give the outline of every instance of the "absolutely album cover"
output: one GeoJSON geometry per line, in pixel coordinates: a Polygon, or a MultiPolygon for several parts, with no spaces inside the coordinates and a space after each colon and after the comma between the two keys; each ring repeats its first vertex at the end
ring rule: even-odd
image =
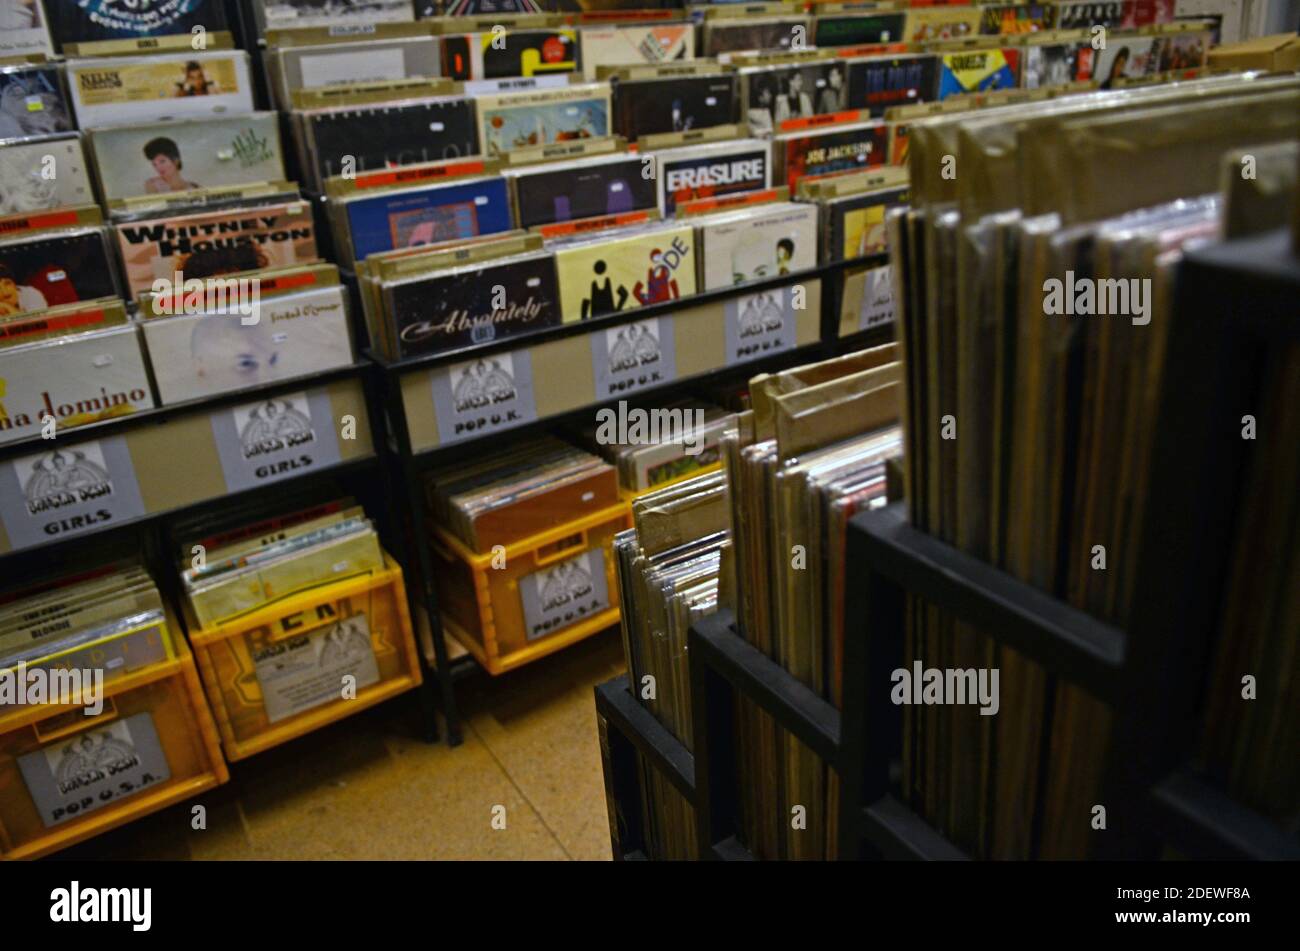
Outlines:
{"type": "Polygon", "coordinates": [[[55,52],[41,0],[0,0],[0,58],[36,55],[53,56],[55,52]]]}
{"type": "Polygon", "coordinates": [[[498,79],[575,72],[578,68],[579,47],[578,32],[572,28],[551,30],[507,30],[502,33],[478,33],[443,37],[443,68],[445,76],[458,80],[498,79]]]}
{"type": "Polygon", "coordinates": [[[418,78],[436,78],[441,76],[441,45],[428,35],[387,39],[366,40],[295,47],[283,47],[267,51],[265,60],[269,86],[278,108],[286,111],[291,108],[293,91],[349,84],[379,82],[418,78]]]}
{"type": "Polygon", "coordinates": [[[253,113],[254,107],[247,52],[222,51],[71,60],[67,67],[68,84],[79,125],[83,128],[253,113]]]}
{"type": "Polygon", "coordinates": [[[1097,53],[1087,41],[1061,44],[1035,44],[1026,46],[1021,52],[1021,87],[1031,89],[1059,86],[1078,81],[1085,81],[1092,78],[1092,69],[1097,53]]]}
{"type": "Polygon", "coordinates": [[[940,72],[937,98],[941,100],[953,95],[1015,88],[1018,84],[1018,67],[1021,50],[1013,48],[973,50],[941,55],[940,60],[940,72]]]}
{"type": "Polygon", "coordinates": [[[730,75],[704,75],[698,76],[619,81],[614,88],[615,133],[633,143],[643,136],[665,133],[685,132],[734,123],[736,119],[735,77],[730,75]]]}
{"type": "Polygon", "coordinates": [[[987,5],[979,8],[981,16],[979,30],[980,34],[993,35],[1015,35],[1053,29],[1056,18],[1056,6],[1040,3],[1008,4],[987,5]]]}
{"type": "Polygon", "coordinates": [[[476,97],[479,125],[479,139],[485,155],[494,157],[519,149],[610,135],[610,86],[600,83],[540,91],[525,91],[476,97]]]}
{"type": "Polygon", "coordinates": [[[785,51],[810,46],[809,17],[792,17],[791,18],[725,19],[706,21],[703,26],[703,44],[705,56],[714,57],[721,53],[756,50],[785,51]],[[797,39],[802,34],[802,42],[797,39]]]}
{"type": "Polygon", "coordinates": [[[655,180],[645,173],[648,167],[640,155],[620,155],[531,167],[509,174],[513,181],[519,228],[529,228],[539,225],[607,215],[613,215],[657,207],[658,201],[655,180]]]}
{"type": "Polygon", "coordinates": [[[65,94],[58,66],[52,63],[0,67],[0,141],[67,132],[74,128],[71,109],[65,94]]]}
{"type": "Polygon", "coordinates": [[[888,128],[882,121],[830,126],[812,132],[790,132],[774,138],[774,154],[780,158],[781,176],[777,182],[794,192],[798,181],[803,178],[812,179],[845,172],[865,170],[885,163],[888,149],[888,128]]]}
{"type": "Polygon", "coordinates": [[[580,59],[584,77],[590,81],[595,80],[600,66],[656,65],[695,58],[695,35],[693,25],[684,23],[650,25],[634,25],[604,28],[585,28],[580,31],[580,59]]]}
{"type": "Polygon", "coordinates": [[[59,136],[14,142],[0,146],[0,216],[95,203],[95,198],[81,140],[75,132],[59,136]]]}
{"type": "Polygon", "coordinates": [[[129,294],[132,298],[150,289],[157,279],[172,280],[175,274],[201,279],[266,268],[278,268],[317,260],[318,252],[311,208],[307,200],[232,210],[122,222],[114,227],[124,267],[129,294]]]}
{"type": "Polygon", "coordinates": [[[698,219],[698,240],[700,248],[702,289],[706,291],[787,274],[817,266],[817,209],[816,205],[784,202],[698,219]]]}
{"type": "Polygon", "coordinates": [[[828,220],[828,244],[826,260],[836,261],[884,253],[887,249],[886,240],[886,217],[893,208],[907,207],[909,200],[909,188],[903,187],[872,191],[830,200],[826,203],[828,220]]]}
{"type": "Polygon", "coordinates": [[[326,371],[354,362],[344,288],[338,284],[260,300],[255,323],[245,324],[240,314],[201,314],[151,318],[141,323],[161,403],[166,405],[326,371]]]}
{"type": "Polygon", "coordinates": [[[904,41],[906,13],[882,13],[880,14],[832,15],[816,17],[812,33],[815,47],[831,47],[895,43],[904,41]]]}
{"type": "Polygon", "coordinates": [[[549,252],[535,252],[437,272],[387,284],[383,292],[397,350],[393,358],[430,354],[508,338],[560,325],[561,311],[554,256],[549,252]]]}
{"type": "Polygon", "coordinates": [[[115,262],[111,259],[105,229],[93,227],[37,234],[22,239],[0,242],[0,318],[56,306],[118,295],[115,262]]]}
{"type": "Polygon", "coordinates": [[[285,179],[277,113],[265,112],[245,115],[151,125],[137,125],[91,130],[88,134],[104,199],[109,201],[138,195],[171,193],[196,189],[285,179]]]}
{"type": "Polygon", "coordinates": [[[52,35],[60,49],[65,44],[127,39],[132,40],[193,33],[197,26],[209,33],[228,30],[224,3],[220,0],[44,0],[52,35]]]}
{"type": "Polygon", "coordinates": [[[360,26],[378,23],[409,22],[415,19],[413,0],[252,0],[259,30],[262,34],[272,29],[343,26],[360,26]]]}
{"type": "Polygon", "coordinates": [[[354,258],[358,262],[375,252],[426,245],[506,231],[514,227],[507,183],[502,177],[484,177],[416,189],[384,192],[374,195],[354,198],[344,205],[354,258]]]}
{"type": "Polygon", "coordinates": [[[938,57],[930,54],[884,56],[851,63],[849,73],[850,99],[853,108],[868,108],[873,117],[880,117],[889,107],[931,101],[936,98],[940,71],[938,57]]]}
{"type": "Polygon", "coordinates": [[[304,162],[309,186],[322,191],[324,180],[342,173],[344,156],[352,156],[352,171],[358,174],[383,168],[450,159],[479,154],[473,99],[461,97],[447,97],[385,103],[365,106],[322,109],[300,114],[309,156],[304,162]]]}
{"type": "Polygon", "coordinates": [[[655,177],[659,190],[659,209],[664,217],[674,217],[678,203],[707,198],[719,198],[770,187],[772,174],[769,142],[757,139],[741,139],[669,149],[649,154],[655,159],[655,177]]]}
{"type": "Polygon", "coordinates": [[[629,229],[603,236],[599,239],[554,243],[564,322],[587,320],[644,306],[688,297],[696,292],[694,229],[691,225],[662,225],[657,227],[629,229]]]}

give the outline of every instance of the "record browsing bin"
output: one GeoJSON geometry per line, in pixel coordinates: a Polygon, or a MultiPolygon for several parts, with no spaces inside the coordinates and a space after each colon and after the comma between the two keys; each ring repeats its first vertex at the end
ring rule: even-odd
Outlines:
{"type": "Polygon", "coordinates": [[[316,587],[282,598],[244,615],[204,627],[191,624],[190,638],[227,759],[237,761],[312,731],[419,685],[422,680],[401,568],[386,552],[383,568],[316,587]]]}
{"type": "Polygon", "coordinates": [[[105,683],[102,712],[87,716],[83,707],[44,705],[14,708],[0,716],[0,858],[29,859],[49,854],[226,783],[228,773],[191,653],[183,638],[176,637],[169,658],[105,683]]]}
{"type": "Polygon", "coordinates": [[[620,615],[611,546],[614,535],[631,525],[631,506],[625,501],[484,553],[475,553],[449,532],[432,524],[429,539],[444,627],[494,676],[553,653],[619,622],[620,615]]]}

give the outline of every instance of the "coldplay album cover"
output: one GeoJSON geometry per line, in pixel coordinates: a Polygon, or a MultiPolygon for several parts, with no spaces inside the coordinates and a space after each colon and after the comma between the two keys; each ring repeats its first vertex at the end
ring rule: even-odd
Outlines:
{"type": "Polygon", "coordinates": [[[757,139],[740,139],[722,142],[674,148],[651,153],[655,161],[655,177],[658,185],[660,213],[666,218],[674,216],[679,202],[728,196],[770,187],[772,174],[769,142],[757,139]]]}
{"type": "Polygon", "coordinates": [[[701,280],[705,291],[788,274],[816,266],[818,208],[811,203],[782,203],[698,219],[698,236],[702,265],[701,280]]]}
{"type": "Polygon", "coordinates": [[[53,56],[55,52],[47,26],[47,22],[41,0],[0,0],[0,58],[34,55],[53,56]]]}
{"type": "Polygon", "coordinates": [[[443,68],[445,76],[458,80],[494,79],[577,72],[579,53],[578,31],[573,29],[551,30],[508,30],[501,34],[481,33],[443,37],[443,68]]]}
{"type": "Polygon", "coordinates": [[[555,90],[529,91],[479,96],[476,100],[479,124],[479,140],[486,156],[496,157],[517,149],[610,135],[610,88],[607,83],[579,85],[555,90]]]}
{"type": "Polygon", "coordinates": [[[116,266],[110,255],[105,228],[95,227],[45,233],[0,243],[0,318],[72,303],[119,295],[115,279],[116,266]]]}
{"type": "Polygon", "coordinates": [[[375,252],[427,245],[510,230],[513,225],[507,181],[500,177],[484,177],[414,189],[383,192],[377,195],[356,197],[346,202],[345,211],[354,259],[360,261],[375,252]]]}
{"type": "Polygon", "coordinates": [[[70,60],[67,69],[68,84],[78,121],[81,128],[252,113],[254,109],[247,54],[243,50],[70,60]]]}
{"type": "Polygon", "coordinates": [[[757,134],[768,134],[779,129],[786,120],[841,112],[856,106],[850,101],[850,61],[829,61],[810,65],[793,65],[744,69],[739,73],[747,123],[751,131],[757,134]]]}
{"type": "Polygon", "coordinates": [[[888,128],[882,121],[828,126],[818,130],[785,133],[774,138],[774,153],[781,164],[777,184],[787,186],[793,193],[799,179],[811,179],[851,171],[860,171],[884,164],[887,158],[888,128]]]}
{"type": "Polygon", "coordinates": [[[299,113],[310,158],[310,166],[304,169],[310,187],[322,191],[324,180],[342,173],[344,156],[353,156],[352,171],[358,174],[376,169],[470,156],[479,153],[473,101],[469,98],[448,97],[394,102],[357,107],[338,107],[299,113]],[[375,130],[382,130],[383,135],[375,135],[375,130]]]}
{"type": "Polygon", "coordinates": [[[259,302],[256,322],[244,324],[240,314],[218,313],[156,317],[141,322],[162,406],[321,372],[354,362],[343,286],[333,284],[287,295],[264,298],[259,302]]]}
{"type": "Polygon", "coordinates": [[[599,239],[554,243],[564,323],[585,320],[690,296],[697,291],[693,226],[668,224],[649,228],[628,229],[603,236],[599,239]]]}
{"type": "Polygon", "coordinates": [[[223,0],[44,0],[51,33],[60,49],[65,44],[127,39],[131,40],[192,33],[195,27],[201,27],[209,33],[228,30],[223,0]]]}
{"type": "Polygon", "coordinates": [[[259,32],[264,33],[270,29],[341,26],[359,26],[368,24],[392,22],[408,22],[416,19],[412,0],[252,0],[259,32]]]}
{"type": "Polygon", "coordinates": [[[633,142],[646,135],[689,131],[730,124],[736,121],[735,96],[735,78],[730,75],[698,76],[619,81],[614,88],[614,132],[633,142]]]}
{"type": "Polygon", "coordinates": [[[296,47],[284,47],[268,50],[265,57],[269,86],[278,108],[287,111],[291,108],[294,91],[348,84],[391,81],[418,78],[438,78],[441,74],[441,45],[427,36],[376,39],[296,47]]]}
{"type": "Polygon", "coordinates": [[[52,63],[0,67],[0,141],[67,132],[73,129],[72,113],[62,84],[58,65],[52,63]]]}
{"type": "Polygon", "coordinates": [[[607,28],[587,28],[580,31],[580,58],[584,78],[590,81],[596,80],[599,66],[656,65],[695,58],[695,35],[693,26],[684,22],[649,26],[623,26],[607,28]]]}
{"type": "Polygon", "coordinates": [[[201,279],[240,272],[306,263],[317,259],[317,247],[311,207],[307,201],[295,202],[118,223],[114,228],[125,269],[129,293],[133,297],[150,290],[157,279],[172,279],[175,274],[201,279]]]}
{"type": "Polygon", "coordinates": [[[821,16],[815,18],[812,36],[815,47],[830,47],[893,43],[901,42],[905,36],[906,13],[874,14],[821,16]]]}
{"type": "Polygon", "coordinates": [[[385,285],[384,296],[397,350],[393,358],[435,353],[508,338],[560,325],[561,312],[554,256],[549,252],[534,252],[435,272],[385,285]]]}
{"type": "Polygon", "coordinates": [[[1031,89],[1064,85],[1076,81],[1085,81],[1092,78],[1092,66],[1097,53],[1087,41],[1061,44],[1035,44],[1024,47],[1021,54],[1021,87],[1031,89]]]}
{"type": "Polygon", "coordinates": [[[908,206],[910,189],[903,187],[868,192],[830,200],[827,205],[829,219],[827,261],[835,261],[880,254],[886,252],[886,217],[891,209],[908,206]]]}
{"type": "Polygon", "coordinates": [[[979,32],[988,35],[1015,35],[1053,29],[1056,18],[1056,6],[1039,3],[1027,4],[1003,4],[982,6],[979,32]]]}
{"type": "Polygon", "coordinates": [[[706,57],[714,57],[721,53],[756,50],[787,51],[810,46],[810,19],[805,17],[773,18],[718,20],[706,21],[703,26],[702,43],[706,57]]]}
{"type": "Polygon", "coordinates": [[[937,99],[942,100],[952,95],[1015,88],[1018,83],[1018,66],[1021,50],[1013,48],[972,50],[957,53],[943,54],[940,58],[940,72],[937,99]]]}
{"type": "Polygon", "coordinates": [[[967,37],[978,34],[981,15],[979,9],[967,6],[913,9],[907,13],[906,42],[924,42],[967,37]]]}
{"type": "Polygon", "coordinates": [[[88,137],[104,199],[109,201],[140,195],[179,192],[201,188],[285,180],[278,116],[272,111],[241,116],[219,117],[158,125],[135,125],[89,130],[88,137]]]}
{"type": "Polygon", "coordinates": [[[32,139],[0,146],[0,216],[57,208],[63,206],[94,204],[95,198],[81,140],[74,132],[56,137],[32,139]]]}
{"type": "Polygon", "coordinates": [[[656,182],[646,171],[652,170],[639,155],[618,155],[527,168],[508,174],[513,181],[519,228],[530,228],[538,225],[623,213],[657,207],[656,182]]]}

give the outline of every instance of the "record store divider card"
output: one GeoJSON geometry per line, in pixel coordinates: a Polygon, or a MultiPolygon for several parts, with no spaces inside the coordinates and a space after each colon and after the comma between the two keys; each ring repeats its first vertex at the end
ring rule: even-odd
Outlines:
{"type": "Polygon", "coordinates": [[[234,492],[291,478],[340,462],[339,445],[332,418],[328,392],[320,389],[307,392],[295,392],[216,411],[209,417],[227,487],[234,492]]]}
{"type": "Polygon", "coordinates": [[[660,317],[626,324],[590,333],[592,360],[598,400],[629,394],[645,388],[663,385],[676,379],[676,355],[673,334],[673,321],[671,317],[660,317]]]}
{"type": "Polygon", "coordinates": [[[531,354],[526,348],[450,365],[432,375],[432,396],[441,442],[445,444],[511,428],[538,419],[533,380],[531,354]]]}

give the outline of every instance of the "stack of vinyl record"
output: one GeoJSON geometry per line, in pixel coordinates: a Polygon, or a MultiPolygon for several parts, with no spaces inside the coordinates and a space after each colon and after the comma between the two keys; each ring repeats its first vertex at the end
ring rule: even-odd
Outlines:
{"type": "Polygon", "coordinates": [[[634,422],[619,433],[613,417],[587,429],[581,441],[617,467],[619,484],[625,495],[636,495],[693,477],[720,465],[720,443],[723,432],[734,424],[734,415],[710,404],[692,400],[682,400],[655,409],[666,422],[651,432],[649,424],[641,425],[634,422]]]}
{"type": "MultiPolygon", "coordinates": [[[[913,210],[890,219],[907,367],[907,499],[913,525],[1125,631],[1144,592],[1135,589],[1136,568],[1144,558],[1198,558],[1195,552],[1141,551],[1143,513],[1162,488],[1149,480],[1156,400],[1162,389],[1176,265],[1183,251],[1220,235],[1220,167],[1225,154],[1297,138],[1300,84],[1294,77],[1227,76],[930,119],[912,127],[913,210]],[[952,156],[962,172],[951,179],[940,174],[943,155],[952,156]]],[[[1021,654],[929,608],[913,607],[905,656],[932,668],[999,668],[1002,700],[996,717],[962,705],[905,706],[903,791],[913,808],[970,855],[996,858],[1081,858],[1098,841],[1090,821],[1106,760],[1117,749],[1108,707],[1080,688],[1058,680],[1021,654]]],[[[1294,346],[1276,353],[1260,371],[1261,407],[1279,425],[1277,451],[1263,445],[1247,490],[1236,500],[1207,500],[1206,505],[1237,504],[1240,532],[1221,636],[1224,647],[1205,703],[1222,714],[1206,727],[1211,757],[1253,801],[1293,818],[1295,798],[1283,809],[1260,780],[1270,774],[1294,793],[1294,766],[1262,761],[1261,735],[1283,736],[1282,692],[1245,712],[1240,705],[1241,658],[1259,663],[1294,652],[1294,569],[1295,521],[1284,516],[1294,492],[1294,418],[1279,407],[1296,405],[1294,346]],[[1250,722],[1247,739],[1227,725],[1250,722]]]]}

